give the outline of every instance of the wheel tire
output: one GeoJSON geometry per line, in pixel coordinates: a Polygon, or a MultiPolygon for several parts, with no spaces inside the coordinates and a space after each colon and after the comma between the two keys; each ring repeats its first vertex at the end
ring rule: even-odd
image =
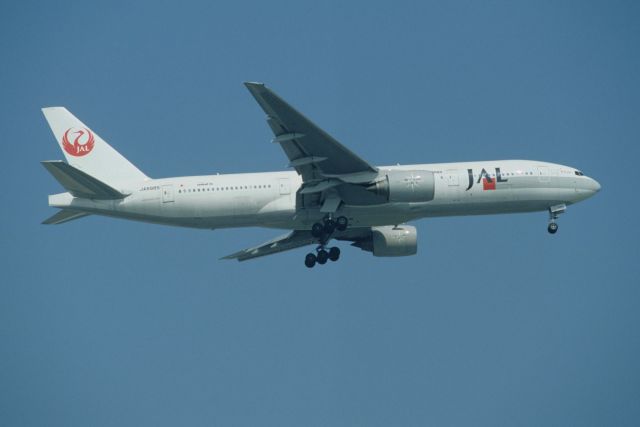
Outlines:
{"type": "Polygon", "coordinates": [[[324,232],[327,234],[332,234],[336,227],[336,222],[332,220],[326,220],[324,224],[324,232]]]}
{"type": "Polygon", "coordinates": [[[348,224],[348,220],[345,216],[341,216],[336,219],[336,228],[340,231],[345,231],[347,228],[348,224]]]}
{"type": "Polygon", "coordinates": [[[558,225],[555,223],[550,223],[548,226],[548,232],[551,234],[555,234],[558,230],[558,225]]]}
{"type": "Polygon", "coordinates": [[[337,247],[331,247],[329,251],[328,256],[330,260],[335,262],[336,261],[339,259],[340,255],[340,249],[337,247]]]}
{"type": "Polygon", "coordinates": [[[324,265],[327,261],[329,257],[329,254],[324,250],[319,250],[317,254],[316,259],[318,263],[319,264],[324,265]]]}
{"type": "Polygon", "coordinates": [[[309,268],[313,268],[315,266],[317,258],[313,253],[310,253],[306,255],[305,260],[305,266],[309,268]]]}
{"type": "Polygon", "coordinates": [[[311,233],[313,237],[319,238],[322,237],[322,236],[324,232],[324,228],[323,224],[319,223],[314,223],[311,229],[311,233]]]}

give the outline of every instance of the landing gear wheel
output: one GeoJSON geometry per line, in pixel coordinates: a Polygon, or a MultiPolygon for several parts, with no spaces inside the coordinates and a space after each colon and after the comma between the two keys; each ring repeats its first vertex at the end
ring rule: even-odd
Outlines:
{"type": "Polygon", "coordinates": [[[344,216],[339,216],[336,220],[336,227],[338,231],[344,231],[347,229],[348,223],[348,219],[344,216]]]}
{"type": "Polygon", "coordinates": [[[565,212],[566,208],[566,204],[559,204],[561,205],[556,205],[549,207],[549,218],[548,231],[550,234],[554,234],[557,232],[558,228],[556,221],[559,215],[565,212]]]}
{"type": "Polygon", "coordinates": [[[316,255],[312,254],[314,253],[310,253],[306,255],[305,260],[305,266],[309,268],[313,268],[315,266],[317,259],[316,255]]]}
{"type": "Polygon", "coordinates": [[[316,256],[318,264],[324,265],[327,261],[329,257],[329,254],[324,249],[320,249],[322,250],[318,251],[317,256],[316,256]]]}
{"type": "Polygon", "coordinates": [[[328,254],[329,260],[334,261],[334,262],[338,260],[340,256],[340,249],[337,247],[332,247],[331,249],[330,247],[328,254]]]}
{"type": "Polygon", "coordinates": [[[324,226],[324,232],[329,235],[334,231],[336,227],[336,222],[333,220],[329,219],[325,221],[324,226]]]}
{"type": "Polygon", "coordinates": [[[325,227],[320,223],[315,223],[312,225],[311,232],[312,236],[318,238],[322,237],[325,227]]]}

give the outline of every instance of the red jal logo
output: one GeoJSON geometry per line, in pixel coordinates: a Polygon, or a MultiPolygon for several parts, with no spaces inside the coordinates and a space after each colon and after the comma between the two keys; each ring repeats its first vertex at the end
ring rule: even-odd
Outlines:
{"type": "Polygon", "coordinates": [[[93,134],[88,128],[70,128],[63,134],[62,144],[65,151],[69,154],[77,157],[84,156],[90,153],[94,147],[95,143],[95,139],[93,134]],[[74,140],[70,143],[70,136],[74,140]]]}

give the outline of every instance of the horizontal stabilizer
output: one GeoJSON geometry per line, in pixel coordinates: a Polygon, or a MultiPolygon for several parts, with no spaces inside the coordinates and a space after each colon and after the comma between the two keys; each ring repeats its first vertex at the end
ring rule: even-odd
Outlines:
{"type": "Polygon", "coordinates": [[[43,221],[42,224],[53,225],[60,224],[77,219],[90,215],[89,213],[71,210],[62,209],[58,212],[52,216],[43,221]]]}
{"type": "Polygon", "coordinates": [[[76,168],[62,161],[43,161],[42,164],[64,188],[70,192],[73,196],[83,198],[105,200],[112,200],[121,199],[127,196],[99,180],[76,168]]]}

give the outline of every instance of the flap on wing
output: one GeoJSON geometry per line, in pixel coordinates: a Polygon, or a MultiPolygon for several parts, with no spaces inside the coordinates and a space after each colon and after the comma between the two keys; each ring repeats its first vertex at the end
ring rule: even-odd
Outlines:
{"type": "Polygon", "coordinates": [[[293,249],[312,244],[317,242],[317,238],[313,237],[309,231],[294,230],[287,234],[273,239],[258,246],[242,250],[222,258],[223,259],[236,259],[239,261],[243,261],[259,257],[273,254],[293,249]]]}
{"type": "Polygon", "coordinates": [[[337,191],[331,190],[326,192],[324,201],[321,207],[320,212],[325,213],[335,213],[338,209],[342,201],[342,200],[337,191]]]}
{"type": "Polygon", "coordinates": [[[127,196],[99,180],[88,174],[62,161],[43,161],[42,164],[61,185],[75,197],[94,199],[112,200],[121,199],[127,196]]]}
{"type": "Polygon", "coordinates": [[[377,170],[352,152],[296,110],[263,84],[247,82],[246,86],[264,111],[268,116],[268,122],[275,136],[274,141],[280,144],[288,157],[291,165],[302,175],[303,180],[318,179],[328,175],[337,175],[363,173],[376,173],[377,170]]]}

